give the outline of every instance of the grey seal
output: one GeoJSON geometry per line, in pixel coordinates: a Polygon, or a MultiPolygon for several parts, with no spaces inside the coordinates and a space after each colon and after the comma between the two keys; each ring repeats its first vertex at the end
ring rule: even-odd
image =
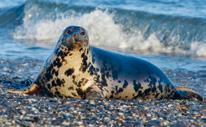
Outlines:
{"type": "Polygon", "coordinates": [[[13,93],[28,94],[32,94],[37,93],[41,91],[47,92],[49,95],[62,97],[83,98],[87,98],[92,92],[96,92],[104,98],[129,99],[134,99],[138,98],[145,99],[161,99],[165,98],[172,99],[191,99],[204,100],[201,96],[191,89],[183,87],[175,87],[165,74],[159,68],[152,64],[146,61],[130,55],[126,55],[90,46],[89,43],[89,38],[86,30],[79,26],[68,26],[63,32],[52,54],[46,61],[41,71],[36,79],[30,87],[24,90],[10,90],[9,92],[13,93]]]}

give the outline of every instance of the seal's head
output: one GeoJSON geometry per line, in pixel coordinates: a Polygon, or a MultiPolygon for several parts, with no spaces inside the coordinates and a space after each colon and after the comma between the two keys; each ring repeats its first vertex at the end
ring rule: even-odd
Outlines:
{"type": "Polygon", "coordinates": [[[87,32],[85,29],[79,26],[70,26],[68,27],[64,30],[61,38],[62,42],[63,45],[68,47],[71,48],[86,46],[87,48],[89,41],[89,40],[87,32]]]}

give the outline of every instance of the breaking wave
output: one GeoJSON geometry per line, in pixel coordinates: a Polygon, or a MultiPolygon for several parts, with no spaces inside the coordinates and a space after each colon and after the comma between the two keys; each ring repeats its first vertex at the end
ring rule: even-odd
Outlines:
{"type": "Polygon", "coordinates": [[[124,50],[130,50],[140,52],[150,53],[152,52],[156,53],[179,54],[184,55],[206,57],[206,21],[204,18],[159,14],[142,11],[108,7],[100,7],[85,5],[79,5],[71,3],[59,3],[52,1],[45,1],[36,0],[32,1],[26,1],[23,5],[13,8],[8,9],[0,14],[5,17],[7,15],[8,19],[4,19],[4,21],[0,21],[0,26],[10,26],[14,25],[14,30],[12,33],[13,39],[28,40],[37,43],[55,44],[64,28],[70,25],[78,25],[86,28],[89,34],[90,43],[95,46],[102,46],[110,48],[118,48],[124,50]]]}

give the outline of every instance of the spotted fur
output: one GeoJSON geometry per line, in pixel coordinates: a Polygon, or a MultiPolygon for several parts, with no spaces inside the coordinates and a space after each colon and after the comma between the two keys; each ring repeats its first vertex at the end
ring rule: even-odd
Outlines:
{"type": "MultiPolygon", "coordinates": [[[[89,95],[90,92],[95,92],[106,98],[129,99],[134,99],[138,98],[147,99],[175,98],[182,98],[181,93],[175,88],[171,82],[163,72],[158,68],[152,64],[146,61],[136,58],[136,57],[124,55],[89,46],[89,41],[88,36],[86,30],[80,27],[76,26],[71,26],[66,28],[63,33],[58,42],[53,54],[48,58],[43,67],[42,71],[29,89],[25,90],[21,93],[32,93],[33,89],[44,89],[49,95],[62,97],[85,98],[89,95]]],[[[182,88],[179,90],[183,90],[182,88]]]]}

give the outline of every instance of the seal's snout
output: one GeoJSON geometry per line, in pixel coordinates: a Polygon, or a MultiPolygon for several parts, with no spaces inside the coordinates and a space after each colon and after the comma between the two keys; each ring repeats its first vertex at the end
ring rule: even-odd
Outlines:
{"type": "Polygon", "coordinates": [[[63,33],[64,41],[66,41],[67,44],[79,44],[77,45],[82,44],[87,45],[89,41],[88,35],[86,30],[83,28],[79,26],[70,26],[66,28],[63,33]]]}

